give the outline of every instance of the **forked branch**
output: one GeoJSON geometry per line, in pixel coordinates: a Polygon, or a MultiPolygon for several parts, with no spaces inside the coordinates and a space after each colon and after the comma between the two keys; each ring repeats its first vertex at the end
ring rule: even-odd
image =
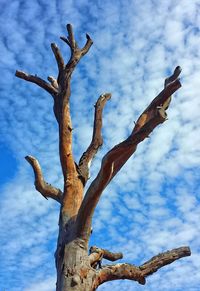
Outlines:
{"type": "MultiPolygon", "coordinates": [[[[54,97],[54,106],[53,108],[56,119],[59,125],[59,150],[60,158],[64,179],[64,191],[62,203],[66,205],[65,209],[69,207],[68,203],[72,198],[79,202],[82,198],[77,191],[75,191],[77,196],[74,197],[73,182],[78,175],[72,152],[72,125],[71,121],[69,100],[71,92],[70,86],[72,73],[79,61],[88,52],[93,42],[87,33],[86,36],[86,42],[84,48],[79,48],[76,42],[71,24],[67,24],[68,38],[60,38],[63,40],[69,45],[71,52],[71,57],[65,65],[61,52],[56,44],[52,42],[51,47],[57,63],[58,69],[57,81],[54,77],[50,76],[48,78],[49,83],[35,75],[30,75],[21,71],[16,71],[16,76],[27,81],[34,83],[44,89],[54,97]]],[[[57,200],[61,199],[59,193],[57,190],[43,181],[43,178],[36,181],[38,190],[46,197],[51,197],[57,200]]],[[[72,212],[77,214],[77,208],[72,212]]],[[[72,206],[77,207],[74,203],[72,206]]],[[[35,161],[32,165],[36,165],[35,161]]],[[[76,179],[81,183],[80,179],[76,179]]],[[[80,203],[78,203],[79,207],[80,203]]]]}
{"type": "Polygon", "coordinates": [[[190,256],[191,252],[189,247],[180,247],[157,255],[152,258],[148,261],[138,267],[133,265],[124,263],[120,264],[103,266],[101,270],[98,271],[97,277],[94,283],[94,289],[105,282],[114,280],[123,279],[133,280],[138,282],[140,284],[144,285],[146,282],[146,277],[154,273],[159,269],[183,257],[190,256]]]}
{"type": "Polygon", "coordinates": [[[86,38],[87,40],[85,46],[81,49],[79,48],[74,36],[73,29],[71,24],[67,24],[66,28],[67,28],[68,33],[68,37],[60,37],[60,39],[64,41],[70,47],[71,51],[71,57],[67,64],[65,68],[65,74],[67,75],[71,74],[77,63],[78,63],[82,56],[84,56],[89,50],[93,43],[93,42],[89,35],[87,34],[86,33],[86,38]]]}
{"type": "Polygon", "coordinates": [[[79,236],[85,239],[88,239],[90,234],[91,222],[94,211],[97,204],[103,191],[107,185],[113,178],[130,157],[134,153],[136,149],[138,144],[148,137],[151,132],[160,124],[166,120],[166,115],[165,111],[168,107],[163,106],[166,102],[171,103],[167,101],[171,99],[171,95],[181,87],[181,83],[177,77],[180,73],[180,67],[177,67],[171,77],[172,81],[168,83],[162,91],[153,100],[150,104],[140,116],[135,124],[134,128],[130,136],[125,140],[111,149],[103,158],[100,170],[97,176],[88,189],[85,196],[78,214],[77,223],[77,231],[79,236]]]}
{"type": "Polygon", "coordinates": [[[90,48],[93,43],[93,42],[89,35],[87,34],[86,33],[86,38],[87,40],[85,46],[81,49],[79,49],[74,37],[73,29],[71,24],[67,24],[66,28],[67,28],[68,33],[68,37],[59,37],[65,42],[66,42],[71,49],[72,56],[76,50],[78,50],[80,51],[82,56],[86,54],[90,48]]]}
{"type": "Polygon", "coordinates": [[[45,182],[43,176],[41,168],[39,163],[38,160],[31,156],[26,156],[25,158],[31,165],[33,169],[35,177],[35,186],[36,190],[40,192],[45,199],[51,198],[55,200],[60,203],[62,203],[62,191],[45,182]]]}
{"type": "Polygon", "coordinates": [[[102,146],[103,142],[102,133],[101,134],[102,126],[102,113],[105,105],[107,101],[111,98],[111,94],[109,93],[105,93],[101,95],[100,96],[95,105],[95,112],[94,116],[93,133],[92,140],[86,151],[83,154],[80,159],[78,170],[79,168],[79,173],[82,177],[85,185],[89,177],[89,173],[91,162],[93,159],[99,148],[102,146]]]}

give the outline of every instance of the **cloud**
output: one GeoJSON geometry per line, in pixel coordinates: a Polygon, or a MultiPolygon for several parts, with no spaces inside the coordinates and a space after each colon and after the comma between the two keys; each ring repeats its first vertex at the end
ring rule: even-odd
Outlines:
{"type": "Polygon", "coordinates": [[[90,182],[94,178],[99,168],[101,159],[107,150],[127,137],[131,132],[134,122],[152,99],[162,90],[165,77],[170,75],[176,65],[181,65],[183,69],[181,79],[183,86],[175,95],[168,113],[169,120],[154,131],[150,138],[139,145],[136,154],[128,162],[105,191],[97,208],[93,222],[94,228],[91,243],[105,248],[124,252],[124,260],[137,264],[141,263],[157,253],[171,248],[189,244],[192,248],[193,256],[167,267],[148,279],[148,284],[144,287],[132,282],[112,282],[101,286],[98,290],[107,290],[113,287],[117,290],[197,290],[200,283],[200,278],[198,273],[199,259],[199,167],[200,163],[199,138],[199,71],[200,65],[199,36],[199,1],[162,1],[158,3],[154,1],[123,1],[95,2],[85,1],[52,1],[47,5],[45,1],[18,1],[6,2],[0,17],[2,41],[0,47],[2,80],[1,87],[0,119],[1,123],[0,141],[12,151],[18,162],[15,176],[5,185],[1,186],[1,204],[0,231],[2,250],[0,274],[2,284],[1,288],[12,290],[55,290],[55,272],[53,255],[56,243],[58,213],[59,209],[54,201],[46,201],[34,190],[32,170],[22,157],[28,154],[34,155],[39,159],[47,181],[62,188],[62,177],[59,162],[57,125],[53,115],[53,103],[50,96],[32,84],[24,82],[14,77],[15,69],[20,69],[45,78],[49,75],[57,76],[56,65],[50,47],[51,42],[58,42],[66,60],[69,55],[68,48],[59,41],[59,36],[65,34],[65,24],[72,22],[79,44],[84,45],[86,31],[93,38],[94,44],[89,53],[80,63],[73,76],[71,104],[74,133],[74,152],[77,161],[89,143],[92,135],[93,105],[100,94],[104,92],[112,92],[112,100],[108,102],[104,111],[103,129],[104,145],[92,164],[90,182]]]}
{"type": "Polygon", "coordinates": [[[51,277],[48,279],[40,281],[35,284],[33,284],[29,287],[23,290],[26,291],[33,291],[37,290],[44,291],[53,291],[56,289],[52,286],[55,286],[55,282],[56,278],[55,277],[51,277]]]}

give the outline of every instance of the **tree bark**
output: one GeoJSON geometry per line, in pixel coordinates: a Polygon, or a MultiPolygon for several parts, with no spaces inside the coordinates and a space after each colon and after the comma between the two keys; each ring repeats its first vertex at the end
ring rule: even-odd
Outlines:
{"type": "Polygon", "coordinates": [[[166,111],[170,104],[172,94],[182,86],[178,78],[181,71],[179,66],[175,69],[173,74],[165,80],[164,88],[160,93],[150,104],[139,117],[135,124],[132,132],[128,138],[114,147],[104,156],[99,173],[89,187],[84,197],[83,196],[85,185],[89,177],[90,164],[98,150],[103,143],[102,132],[102,117],[103,109],[106,103],[111,97],[110,93],[102,94],[98,99],[95,105],[95,110],[92,141],[86,150],[82,155],[78,164],[74,160],[72,148],[72,134],[73,130],[70,113],[70,86],[71,76],[76,66],[80,60],[89,50],[92,44],[90,36],[86,34],[86,42],[84,48],[79,48],[74,37],[72,26],[67,24],[68,37],[60,37],[69,47],[71,51],[71,57],[66,65],[58,46],[54,43],[50,44],[57,63],[58,71],[57,79],[52,76],[48,76],[49,83],[35,75],[31,75],[21,71],[16,71],[16,76],[27,81],[34,83],[44,89],[53,97],[54,103],[54,112],[59,128],[59,150],[60,160],[63,176],[63,191],[47,183],[44,179],[39,162],[33,156],[27,156],[26,159],[32,167],[35,175],[35,187],[46,199],[51,198],[60,203],[59,230],[55,259],[57,275],[56,291],[93,291],[97,289],[99,285],[110,280],[123,279],[127,279],[136,281],[141,284],[145,284],[146,277],[157,271],[160,268],[178,259],[190,255],[190,249],[186,247],[175,249],[156,256],[139,267],[125,263],[121,264],[102,266],[102,260],[116,261],[123,257],[123,253],[115,253],[94,246],[88,251],[88,245],[91,233],[92,218],[94,211],[103,191],[117,173],[136,150],[138,144],[148,137],[151,132],[160,124],[166,121],[167,116],[166,111]]]}

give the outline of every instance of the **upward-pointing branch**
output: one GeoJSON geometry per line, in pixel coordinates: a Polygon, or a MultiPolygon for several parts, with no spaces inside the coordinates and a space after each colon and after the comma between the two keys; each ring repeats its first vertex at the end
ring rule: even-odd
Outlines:
{"type": "Polygon", "coordinates": [[[71,24],[67,24],[66,28],[67,27],[68,34],[68,38],[71,49],[73,50],[77,47],[79,46],[77,44],[74,37],[73,28],[71,24]]]}
{"type": "Polygon", "coordinates": [[[60,55],[56,55],[58,62],[59,71],[59,75],[57,79],[59,88],[58,91],[58,97],[55,102],[54,107],[54,111],[59,124],[59,148],[60,158],[64,180],[63,208],[63,212],[67,213],[69,217],[73,216],[75,217],[81,204],[83,192],[83,186],[82,182],[79,178],[76,165],[74,159],[72,149],[72,125],[70,113],[70,106],[69,101],[71,93],[70,85],[71,81],[71,76],[76,66],[85,53],[88,51],[92,44],[92,41],[87,39],[86,46],[82,49],[79,48],[76,42],[73,31],[72,27],[69,23],[67,26],[68,36],[67,38],[60,38],[65,41],[69,45],[71,52],[71,56],[69,60],[63,70],[63,63],[60,58],[60,55]],[[79,185],[76,189],[75,185],[79,185]]]}
{"type": "MultiPolygon", "coordinates": [[[[166,120],[166,114],[163,114],[163,109],[164,111],[163,104],[170,98],[173,93],[182,86],[178,78],[174,80],[166,86],[154,99],[150,104],[140,116],[135,124],[135,126],[130,136],[125,140],[111,149],[104,157],[102,160],[101,168],[97,176],[88,189],[86,193],[79,211],[77,219],[77,235],[84,239],[88,239],[90,235],[91,222],[94,211],[97,204],[103,191],[107,185],[117,173],[135,151],[139,143],[149,136],[149,134],[153,131],[155,127],[162,123],[166,120]]],[[[178,69],[176,67],[175,71],[178,69]]]]}
{"type": "Polygon", "coordinates": [[[109,93],[103,93],[98,99],[95,105],[95,113],[94,118],[93,133],[92,140],[86,151],[83,154],[80,159],[79,164],[79,173],[82,177],[85,185],[89,177],[89,170],[91,162],[93,159],[98,150],[102,145],[103,144],[103,140],[101,132],[102,126],[102,115],[103,109],[107,101],[111,98],[111,94],[109,93]]]}
{"type": "Polygon", "coordinates": [[[85,45],[82,49],[81,52],[82,50],[82,55],[85,55],[89,50],[93,43],[93,42],[89,35],[87,33],[86,36],[87,40],[85,45]]]}
{"type": "Polygon", "coordinates": [[[59,85],[60,78],[59,77],[63,72],[65,68],[65,64],[61,53],[58,47],[55,43],[52,43],[51,46],[53,52],[57,63],[58,69],[58,76],[57,81],[59,85]]]}

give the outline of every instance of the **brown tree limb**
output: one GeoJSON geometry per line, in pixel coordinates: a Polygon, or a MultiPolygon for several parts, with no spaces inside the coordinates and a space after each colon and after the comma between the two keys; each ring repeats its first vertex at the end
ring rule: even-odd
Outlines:
{"type": "Polygon", "coordinates": [[[68,23],[66,27],[68,32],[68,36],[67,38],[62,36],[62,37],[59,38],[64,41],[70,47],[71,51],[71,57],[67,64],[66,63],[65,72],[65,76],[70,76],[77,63],[78,63],[81,58],[82,57],[88,52],[93,43],[93,42],[89,35],[87,34],[86,33],[86,38],[87,40],[85,46],[81,49],[79,48],[77,43],[76,43],[74,35],[72,25],[68,23]]]}
{"type": "Polygon", "coordinates": [[[68,40],[69,39],[63,36],[61,36],[60,39],[64,41],[66,44],[67,42],[67,44],[71,49],[70,41],[68,40]]]}
{"type": "Polygon", "coordinates": [[[88,189],[86,193],[79,211],[77,219],[77,235],[87,240],[90,236],[91,222],[94,211],[97,204],[103,191],[107,185],[118,172],[130,157],[134,153],[136,149],[138,144],[148,137],[151,132],[160,124],[166,120],[166,114],[163,115],[163,104],[170,98],[173,93],[182,86],[178,78],[174,80],[166,86],[153,100],[150,104],[140,116],[136,122],[133,130],[130,136],[125,140],[111,149],[103,158],[100,170],[97,176],[88,189]]]}
{"type": "Polygon", "coordinates": [[[45,90],[49,93],[54,96],[57,94],[57,90],[50,84],[45,81],[37,76],[38,75],[30,75],[22,71],[18,71],[18,69],[15,74],[15,76],[16,76],[27,81],[37,84],[37,85],[45,90]]]}
{"type": "Polygon", "coordinates": [[[148,261],[138,267],[133,265],[124,263],[120,264],[103,266],[99,271],[95,283],[95,287],[96,289],[99,285],[109,281],[121,279],[125,279],[137,281],[140,284],[144,285],[146,282],[146,277],[154,273],[159,269],[181,258],[192,255],[189,247],[180,247],[157,255],[152,258],[148,261]]]}
{"type": "Polygon", "coordinates": [[[61,53],[58,47],[55,43],[51,43],[51,47],[55,57],[58,67],[58,71],[61,72],[64,70],[65,66],[65,64],[61,53]]]}
{"type": "Polygon", "coordinates": [[[103,259],[105,259],[111,261],[115,261],[123,258],[123,254],[121,253],[114,253],[109,251],[105,249],[99,248],[95,246],[92,246],[89,251],[90,253],[89,258],[90,264],[92,267],[96,267],[96,264],[103,259]]]}
{"type": "MultiPolygon", "coordinates": [[[[59,84],[59,90],[58,97],[55,103],[54,110],[56,114],[59,125],[59,148],[60,158],[64,179],[63,209],[63,211],[67,213],[68,216],[76,216],[82,200],[83,190],[83,185],[78,173],[76,165],[74,161],[72,150],[72,125],[70,113],[70,107],[69,100],[71,93],[70,87],[71,77],[73,71],[83,55],[82,49],[79,48],[74,37],[72,26],[69,23],[67,26],[68,35],[67,39],[65,38],[60,38],[68,44],[71,50],[71,58],[65,66],[64,70],[59,72],[58,82],[59,84]]],[[[89,45],[87,45],[87,52],[89,49],[89,45]]],[[[85,51],[86,54],[86,48],[85,51]]]]}
{"type": "Polygon", "coordinates": [[[151,258],[151,259],[144,263],[139,267],[143,274],[145,278],[146,277],[154,273],[159,269],[164,266],[170,264],[176,260],[177,260],[183,257],[189,256],[191,255],[191,251],[189,247],[185,246],[187,247],[181,247],[174,249],[170,250],[172,251],[167,251],[151,258]]]}
{"type": "Polygon", "coordinates": [[[86,33],[86,38],[87,40],[85,45],[82,49],[81,52],[82,50],[82,56],[86,54],[89,50],[93,43],[93,42],[89,35],[87,34],[86,33]]]}
{"type": "Polygon", "coordinates": [[[38,160],[31,156],[26,156],[25,159],[29,162],[33,169],[35,177],[35,186],[36,190],[40,192],[44,198],[49,199],[47,198],[51,198],[55,200],[60,203],[62,203],[62,194],[63,194],[61,190],[56,188],[49,184],[45,182],[43,176],[41,168],[39,163],[38,160]]]}
{"type": "MultiPolygon", "coordinates": [[[[73,30],[71,24],[67,24],[68,37],[66,38],[61,37],[61,39],[65,41],[70,47],[71,51],[71,57],[66,65],[64,70],[59,77],[61,89],[60,90],[60,95],[55,105],[56,111],[60,115],[57,119],[59,120],[60,150],[60,156],[63,173],[65,181],[68,181],[68,184],[72,184],[72,181],[70,181],[77,173],[76,165],[75,165],[72,153],[72,126],[70,114],[69,102],[70,94],[71,94],[70,89],[70,85],[71,75],[74,69],[81,58],[89,49],[91,45],[88,45],[93,41],[89,40],[87,41],[86,46],[84,53],[83,53],[82,49],[79,49],[77,44],[75,40],[73,30]]],[[[70,191],[66,191],[69,193],[70,191]]]]}
{"type": "Polygon", "coordinates": [[[95,112],[94,116],[93,133],[92,140],[86,151],[83,154],[80,159],[79,164],[79,168],[78,166],[79,173],[82,177],[84,181],[84,185],[86,183],[89,177],[89,171],[91,162],[93,159],[98,150],[102,145],[103,144],[103,140],[101,132],[102,128],[102,113],[105,105],[107,101],[111,98],[111,94],[109,93],[105,93],[101,95],[100,96],[95,105],[95,112]]]}
{"type": "Polygon", "coordinates": [[[73,28],[71,24],[67,24],[66,29],[67,27],[68,34],[68,38],[70,45],[71,49],[74,50],[77,46],[77,44],[74,37],[73,28]]]}

